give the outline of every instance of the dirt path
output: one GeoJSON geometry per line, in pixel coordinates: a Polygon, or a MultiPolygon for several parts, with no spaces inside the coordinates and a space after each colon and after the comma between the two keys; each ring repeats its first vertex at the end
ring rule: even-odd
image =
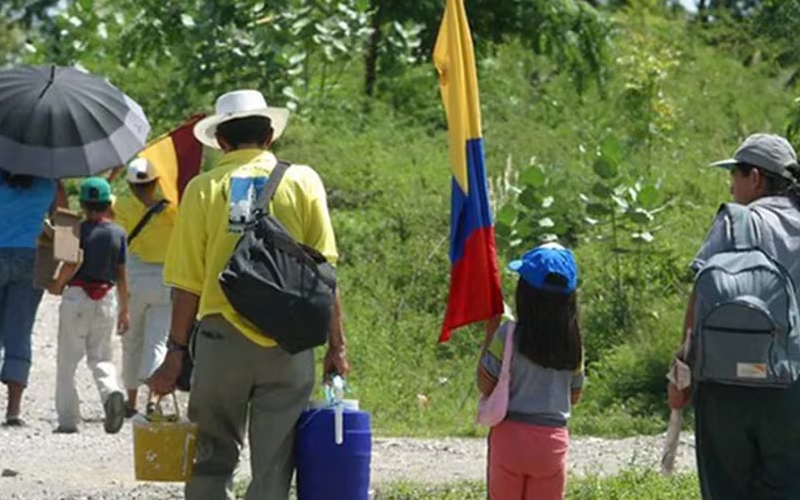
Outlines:
{"type": "MultiPolygon", "coordinates": [[[[41,305],[34,333],[34,366],[24,409],[28,427],[18,429],[0,428],[0,500],[77,500],[158,499],[181,498],[179,485],[138,484],[134,479],[131,429],[127,424],[119,434],[110,436],[103,433],[101,404],[88,369],[82,364],[78,376],[83,414],[87,421],[78,435],[58,435],[51,432],[56,427],[54,403],[57,315],[58,300],[47,295],[41,305]]],[[[372,478],[375,486],[397,480],[437,483],[469,479],[478,481],[484,477],[486,444],[481,439],[416,439],[375,437],[372,458],[372,478]]],[[[652,436],[617,440],[594,438],[575,438],[572,442],[569,459],[571,471],[577,474],[612,474],[626,467],[656,467],[663,437],[652,436]]],[[[677,462],[679,470],[691,470],[693,466],[693,439],[685,434],[677,462]]],[[[240,477],[249,476],[246,449],[240,477]]]]}

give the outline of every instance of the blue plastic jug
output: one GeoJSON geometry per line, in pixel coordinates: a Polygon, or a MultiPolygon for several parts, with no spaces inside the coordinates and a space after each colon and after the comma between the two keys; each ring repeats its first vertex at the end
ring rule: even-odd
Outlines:
{"type": "Polygon", "coordinates": [[[297,488],[298,500],[369,500],[371,448],[372,442],[370,414],[344,405],[343,418],[343,440],[341,444],[335,443],[335,409],[328,407],[307,410],[302,414],[297,426],[296,445],[297,488]]]}

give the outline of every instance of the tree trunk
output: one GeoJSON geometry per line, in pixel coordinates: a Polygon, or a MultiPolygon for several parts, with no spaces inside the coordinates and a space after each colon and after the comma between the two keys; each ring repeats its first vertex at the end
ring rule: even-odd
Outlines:
{"type": "Polygon", "coordinates": [[[383,23],[384,11],[383,2],[380,0],[371,0],[369,9],[373,12],[371,25],[372,29],[365,57],[365,94],[370,97],[373,97],[377,78],[377,69],[382,33],[381,28],[383,23]]]}
{"type": "Polygon", "coordinates": [[[708,9],[709,5],[707,0],[699,0],[697,4],[698,15],[702,23],[705,24],[708,22],[708,9]]]}

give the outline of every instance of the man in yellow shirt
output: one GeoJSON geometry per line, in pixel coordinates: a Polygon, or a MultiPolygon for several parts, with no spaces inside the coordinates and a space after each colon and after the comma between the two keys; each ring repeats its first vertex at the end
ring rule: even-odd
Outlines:
{"type": "MultiPolygon", "coordinates": [[[[147,380],[164,359],[171,314],[171,290],[163,284],[163,267],[167,248],[177,217],[177,207],[158,197],[158,174],[153,164],[145,158],[136,158],[128,164],[126,179],[130,188],[130,194],[120,198],[113,206],[116,222],[125,229],[128,236],[129,260],[128,264],[131,320],[129,331],[122,336],[123,356],[122,376],[127,392],[127,416],[132,417],[136,412],[139,386],[147,380]],[[143,224],[143,218],[151,210],[152,214],[143,224]]],[[[151,396],[147,409],[151,410],[155,397],[151,396]]]]}
{"type": "MultiPolygon", "coordinates": [[[[216,168],[193,179],[184,191],[176,225],[167,254],[164,272],[165,282],[176,289],[167,357],[150,380],[151,389],[160,395],[173,391],[183,363],[193,319],[201,319],[194,342],[194,370],[188,417],[199,426],[194,475],[185,488],[186,500],[233,500],[232,480],[249,419],[252,479],[245,500],[287,500],[293,471],[294,429],[299,416],[308,403],[315,381],[313,349],[292,356],[277,346],[274,341],[235,312],[226,299],[218,280],[240,237],[241,222],[251,216],[253,208],[246,201],[257,199],[278,159],[266,149],[281,135],[288,117],[288,110],[268,107],[260,91],[246,90],[227,93],[217,100],[216,113],[195,125],[195,136],[204,144],[224,150],[216,168]],[[255,194],[242,199],[231,192],[255,194]]],[[[317,173],[308,166],[292,165],[277,188],[270,211],[296,240],[313,248],[332,262],[338,257],[324,187],[317,173]]],[[[325,375],[349,372],[337,293],[324,364],[325,375]]]]}

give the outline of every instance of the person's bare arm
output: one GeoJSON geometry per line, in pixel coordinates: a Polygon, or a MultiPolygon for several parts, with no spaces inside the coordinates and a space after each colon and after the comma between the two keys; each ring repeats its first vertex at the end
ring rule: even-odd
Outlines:
{"type": "Polygon", "coordinates": [[[185,290],[174,288],[171,324],[169,338],[171,345],[161,365],[148,380],[148,384],[152,392],[156,395],[163,395],[172,393],[175,389],[177,381],[181,373],[185,355],[187,355],[190,335],[198,312],[200,296],[185,290]]]}
{"type": "Polygon", "coordinates": [[[503,315],[501,314],[493,317],[486,321],[485,329],[485,343],[483,348],[488,348],[489,342],[491,342],[491,338],[500,326],[502,321],[503,315]],[[486,339],[489,339],[487,343],[486,339]]]}
{"type": "Polygon", "coordinates": [[[570,395],[570,400],[572,405],[575,405],[579,403],[582,395],[582,390],[583,389],[580,388],[576,389],[572,389],[570,395]]]}
{"type": "Polygon", "coordinates": [[[338,288],[335,293],[333,315],[332,322],[329,334],[328,345],[331,348],[335,348],[344,347],[346,343],[344,333],[341,300],[338,288]]]}
{"type": "Polygon", "coordinates": [[[335,373],[345,377],[350,372],[350,366],[347,358],[341,301],[338,288],[335,293],[333,315],[329,331],[328,342],[328,349],[323,362],[324,375],[327,377],[335,373]]]}
{"type": "Polygon", "coordinates": [[[188,291],[179,289],[174,289],[170,334],[170,339],[176,344],[183,346],[187,346],[189,342],[189,338],[198,312],[200,296],[188,291]]]}
{"type": "MultiPolygon", "coordinates": [[[[683,327],[683,335],[681,345],[678,351],[679,358],[683,359],[686,357],[692,329],[694,323],[695,311],[696,291],[693,289],[688,302],[685,315],[683,327]]],[[[683,390],[678,389],[674,384],[670,382],[667,387],[669,404],[672,409],[681,409],[688,405],[691,399],[692,391],[691,386],[683,390]]]]}
{"type": "Polygon", "coordinates": [[[485,367],[480,363],[477,369],[477,385],[479,390],[483,395],[488,397],[494,389],[497,383],[497,379],[491,375],[485,367]]]}
{"type": "Polygon", "coordinates": [[[52,294],[57,295],[61,295],[68,282],[73,278],[78,269],[79,263],[73,263],[61,262],[56,278],[51,283],[48,288],[48,291],[52,294]]]}
{"type": "Polygon", "coordinates": [[[56,191],[53,203],[51,205],[49,212],[50,217],[53,217],[56,212],[58,208],[67,209],[69,208],[68,199],[67,193],[62,180],[56,180],[56,191]]]}
{"type": "Polygon", "coordinates": [[[485,336],[482,344],[478,360],[478,365],[476,371],[477,384],[480,391],[483,395],[488,396],[494,389],[497,382],[497,378],[490,374],[482,362],[485,355],[486,355],[495,335],[499,328],[502,321],[502,314],[492,318],[486,322],[485,336]]]}
{"type": "Polygon", "coordinates": [[[119,307],[120,311],[129,311],[129,289],[127,272],[127,268],[125,264],[119,264],[117,272],[118,273],[117,284],[119,299],[119,307]]]}
{"type": "Polygon", "coordinates": [[[694,323],[695,315],[696,290],[693,288],[686,310],[683,328],[683,337],[681,345],[682,350],[688,345],[692,328],[694,323]]]}
{"type": "Polygon", "coordinates": [[[128,331],[130,322],[129,305],[129,292],[127,272],[127,268],[125,264],[119,264],[117,270],[117,287],[119,304],[118,319],[118,327],[117,334],[122,335],[128,331]]]}

